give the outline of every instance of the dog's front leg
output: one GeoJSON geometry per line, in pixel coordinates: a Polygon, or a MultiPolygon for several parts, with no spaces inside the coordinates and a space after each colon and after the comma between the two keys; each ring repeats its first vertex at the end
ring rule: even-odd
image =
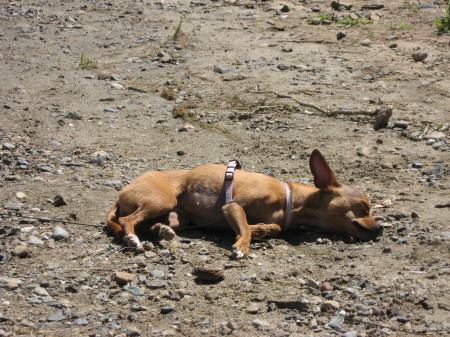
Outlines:
{"type": "Polygon", "coordinates": [[[233,247],[233,255],[236,259],[240,259],[248,255],[251,238],[251,231],[246,219],[246,215],[244,209],[238,204],[233,202],[223,206],[222,211],[227,222],[229,226],[233,229],[236,234],[236,241],[233,247]]]}

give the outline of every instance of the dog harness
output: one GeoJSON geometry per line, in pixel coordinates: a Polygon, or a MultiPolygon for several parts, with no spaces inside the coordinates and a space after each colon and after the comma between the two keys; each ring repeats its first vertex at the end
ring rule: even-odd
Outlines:
{"type": "Polygon", "coordinates": [[[241,166],[238,160],[232,160],[230,161],[229,161],[225,175],[225,191],[226,193],[225,198],[225,203],[227,204],[231,202],[233,197],[233,188],[232,190],[234,174],[236,169],[241,169],[241,166]]]}
{"type": "MultiPolygon", "coordinates": [[[[241,169],[241,166],[238,160],[229,161],[225,175],[225,203],[227,204],[232,202],[233,196],[233,180],[236,169],[241,169]]],[[[289,227],[291,223],[292,217],[292,195],[291,190],[289,185],[285,182],[284,184],[285,188],[285,204],[286,210],[284,222],[284,225],[281,226],[283,231],[286,231],[289,227]]]]}

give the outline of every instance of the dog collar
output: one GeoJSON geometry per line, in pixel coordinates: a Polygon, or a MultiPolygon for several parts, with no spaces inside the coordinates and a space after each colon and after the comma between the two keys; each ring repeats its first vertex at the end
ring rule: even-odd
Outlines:
{"type": "Polygon", "coordinates": [[[227,204],[231,202],[233,198],[233,187],[232,189],[234,174],[236,169],[241,169],[241,166],[238,160],[233,160],[229,161],[225,175],[225,203],[227,204]]]}
{"type": "Polygon", "coordinates": [[[293,209],[292,202],[292,195],[291,190],[289,184],[285,182],[284,184],[285,186],[285,205],[286,203],[284,226],[281,228],[285,231],[288,229],[291,223],[292,217],[292,207],[293,209]]]}

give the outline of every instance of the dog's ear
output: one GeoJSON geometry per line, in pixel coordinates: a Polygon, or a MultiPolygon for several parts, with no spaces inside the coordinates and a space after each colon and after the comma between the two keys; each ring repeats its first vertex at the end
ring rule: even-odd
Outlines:
{"type": "Polygon", "coordinates": [[[331,186],[339,187],[341,185],[337,180],[335,175],[330,168],[325,159],[322,155],[318,149],[314,149],[310,157],[310,168],[312,173],[314,177],[314,183],[317,188],[324,189],[331,186]]]}

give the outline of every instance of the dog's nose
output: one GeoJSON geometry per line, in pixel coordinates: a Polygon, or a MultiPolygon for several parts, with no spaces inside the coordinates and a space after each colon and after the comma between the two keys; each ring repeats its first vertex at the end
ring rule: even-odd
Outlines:
{"type": "Polygon", "coordinates": [[[381,223],[377,223],[376,226],[373,231],[374,232],[376,236],[380,236],[383,233],[384,229],[383,225],[381,223]]]}

